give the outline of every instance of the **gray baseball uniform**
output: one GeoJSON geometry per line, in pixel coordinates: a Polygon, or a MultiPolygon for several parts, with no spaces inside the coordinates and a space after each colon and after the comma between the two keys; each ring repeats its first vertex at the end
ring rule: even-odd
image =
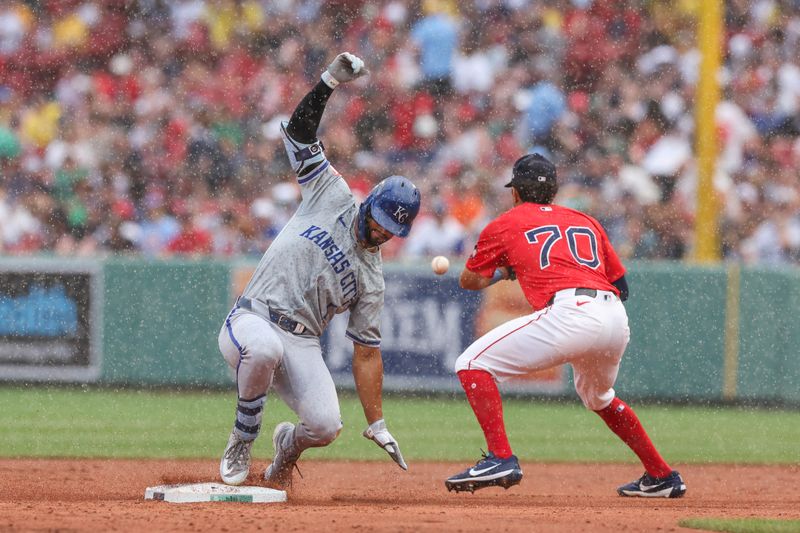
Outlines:
{"type": "Polygon", "coordinates": [[[381,342],[379,330],[384,288],[380,250],[368,251],[357,244],[354,228],[357,209],[352,193],[340,174],[330,164],[320,148],[312,159],[298,161],[295,154],[320,144],[308,145],[297,142],[289,137],[284,124],[282,128],[283,140],[294,170],[299,173],[303,166],[316,162],[321,163],[313,172],[299,180],[303,198],[298,210],[265,253],[244,292],[244,296],[261,300],[274,310],[287,315],[304,325],[313,335],[320,336],[333,315],[350,309],[350,320],[346,335],[354,341],[368,345],[377,345],[381,342]]]}
{"type": "Polygon", "coordinates": [[[222,326],[219,337],[220,350],[228,363],[236,370],[240,402],[234,431],[248,441],[259,434],[264,397],[271,386],[300,418],[295,437],[299,449],[326,445],[333,441],[342,427],[336,391],[331,377],[322,357],[319,337],[333,316],[346,310],[351,311],[346,335],[357,343],[372,346],[380,345],[380,324],[384,292],[380,250],[370,251],[358,245],[354,231],[358,210],[352,193],[342,177],[327,160],[320,143],[303,144],[290,137],[284,124],[281,129],[286,150],[302,191],[302,201],[297,211],[264,254],[246,288],[222,326]],[[319,164],[310,174],[302,171],[314,162],[319,164]]]}

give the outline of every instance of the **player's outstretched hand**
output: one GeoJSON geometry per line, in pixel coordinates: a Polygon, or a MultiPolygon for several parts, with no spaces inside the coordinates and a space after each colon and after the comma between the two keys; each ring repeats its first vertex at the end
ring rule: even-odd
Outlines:
{"type": "Polygon", "coordinates": [[[336,84],[349,82],[367,74],[368,72],[362,59],[348,52],[344,52],[339,54],[327,68],[326,72],[323,75],[323,79],[331,86],[330,78],[334,79],[336,84]]]}
{"type": "Polygon", "coordinates": [[[374,422],[363,432],[363,436],[368,439],[372,440],[387,452],[392,459],[404,470],[408,470],[408,466],[404,460],[401,452],[396,440],[389,432],[383,419],[374,422]]]}

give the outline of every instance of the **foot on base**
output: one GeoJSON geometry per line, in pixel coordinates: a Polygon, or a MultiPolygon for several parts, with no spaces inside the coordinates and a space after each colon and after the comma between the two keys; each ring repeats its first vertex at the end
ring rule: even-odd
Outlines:
{"type": "Polygon", "coordinates": [[[248,476],[251,462],[251,456],[250,451],[254,440],[246,441],[242,439],[234,432],[232,432],[220,463],[220,475],[223,482],[229,485],[239,485],[243,483],[248,476]]]}

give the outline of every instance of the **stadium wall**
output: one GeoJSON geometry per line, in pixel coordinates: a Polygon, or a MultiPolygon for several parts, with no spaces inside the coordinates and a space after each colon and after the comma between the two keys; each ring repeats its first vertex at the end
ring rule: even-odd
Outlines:
{"type": "MultiPolygon", "coordinates": [[[[195,387],[227,387],[233,384],[233,373],[224,363],[216,347],[219,327],[252,271],[255,263],[238,261],[111,259],[103,261],[0,258],[0,360],[0,380],[26,382],[84,382],[105,385],[195,387]]],[[[795,326],[800,309],[800,270],[635,262],[628,266],[632,297],[626,304],[633,334],[615,387],[624,397],[687,402],[731,400],[800,404],[800,330],[795,326]]],[[[383,324],[386,388],[393,390],[456,391],[459,387],[451,369],[458,354],[477,336],[512,317],[529,311],[516,283],[500,283],[481,293],[463,291],[457,287],[458,264],[444,276],[434,276],[424,264],[386,264],[387,288],[383,324]]],[[[323,338],[326,360],[338,385],[352,388],[350,360],[353,345],[344,337],[346,315],[334,318],[323,338]]],[[[503,385],[507,391],[523,394],[574,396],[569,369],[558,368],[503,385]]]]}

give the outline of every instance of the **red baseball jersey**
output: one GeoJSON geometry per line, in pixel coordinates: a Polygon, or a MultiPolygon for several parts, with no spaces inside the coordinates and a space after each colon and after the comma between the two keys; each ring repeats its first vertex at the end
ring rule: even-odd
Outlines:
{"type": "Polygon", "coordinates": [[[534,309],[542,309],[556,291],[569,288],[587,288],[619,292],[611,283],[624,275],[625,269],[612,247],[602,226],[593,218],[579,211],[556,205],[545,205],[525,202],[500,215],[483,229],[473,252],[466,264],[466,268],[485,277],[491,277],[498,267],[512,267],[527,299],[534,309]]]}

